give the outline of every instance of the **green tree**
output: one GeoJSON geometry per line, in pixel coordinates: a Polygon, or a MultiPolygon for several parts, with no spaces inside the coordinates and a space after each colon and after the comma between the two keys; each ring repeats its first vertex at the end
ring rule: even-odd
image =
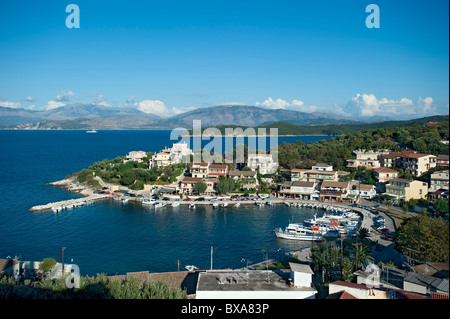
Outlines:
{"type": "Polygon", "coordinates": [[[53,258],[44,258],[42,262],[40,263],[39,268],[41,270],[45,272],[47,272],[53,269],[57,263],[55,259],[53,258]]]}
{"type": "Polygon", "coordinates": [[[136,175],[134,171],[130,170],[127,170],[122,173],[122,175],[120,181],[122,185],[126,185],[126,186],[130,185],[135,182],[136,176],[136,175]]]}
{"type": "Polygon", "coordinates": [[[202,181],[198,181],[195,185],[194,187],[195,191],[199,194],[201,194],[205,192],[207,188],[207,184],[206,183],[202,181]]]}
{"type": "Polygon", "coordinates": [[[397,246],[396,247],[401,253],[408,254],[408,248],[419,251],[415,257],[418,261],[422,262],[425,260],[432,262],[449,262],[449,230],[448,223],[440,219],[431,218],[425,215],[420,215],[404,220],[403,222],[397,231],[395,238],[397,246]]]}
{"type": "Polygon", "coordinates": [[[449,204],[448,200],[442,199],[438,199],[434,204],[435,207],[437,211],[441,213],[445,213],[449,211],[449,204]]]}
{"type": "Polygon", "coordinates": [[[226,178],[222,176],[221,176],[219,181],[216,186],[219,193],[222,194],[226,194],[230,192],[234,189],[234,180],[231,178],[226,178]]]}

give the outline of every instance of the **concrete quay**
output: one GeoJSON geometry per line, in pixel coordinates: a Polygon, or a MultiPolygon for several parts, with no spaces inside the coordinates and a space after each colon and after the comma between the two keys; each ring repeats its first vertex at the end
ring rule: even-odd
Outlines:
{"type": "Polygon", "coordinates": [[[58,212],[63,209],[68,209],[84,205],[89,204],[96,200],[108,197],[108,195],[102,194],[94,194],[89,196],[81,198],[66,200],[55,202],[50,203],[43,205],[37,205],[30,208],[29,211],[34,212],[39,211],[52,210],[52,209],[58,212]]]}

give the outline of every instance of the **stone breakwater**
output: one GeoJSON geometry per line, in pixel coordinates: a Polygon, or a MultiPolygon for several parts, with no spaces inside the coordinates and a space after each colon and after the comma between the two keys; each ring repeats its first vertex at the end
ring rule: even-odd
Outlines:
{"type": "Polygon", "coordinates": [[[84,205],[89,204],[96,200],[108,197],[110,195],[102,194],[94,194],[92,188],[88,186],[80,184],[75,178],[68,178],[66,179],[49,183],[51,185],[64,188],[69,191],[75,192],[85,196],[81,198],[65,200],[61,201],[48,203],[44,205],[37,205],[30,208],[29,211],[34,212],[39,211],[52,210],[58,212],[65,209],[69,209],[84,205]]]}
{"type": "Polygon", "coordinates": [[[73,199],[55,202],[50,203],[43,205],[39,205],[31,207],[28,211],[37,212],[35,211],[53,210],[58,212],[64,209],[68,209],[89,204],[92,204],[93,201],[107,197],[109,195],[99,194],[94,194],[89,196],[82,198],[73,199]]]}

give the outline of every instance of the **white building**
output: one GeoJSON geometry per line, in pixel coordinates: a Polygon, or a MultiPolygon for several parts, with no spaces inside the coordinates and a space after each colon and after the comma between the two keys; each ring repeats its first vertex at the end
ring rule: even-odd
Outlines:
{"type": "Polygon", "coordinates": [[[193,153],[186,142],[181,142],[173,144],[173,145],[170,152],[170,156],[172,160],[173,163],[180,163],[184,161],[186,162],[190,159],[190,155],[193,155],[193,153]]]}
{"type": "Polygon", "coordinates": [[[142,162],[142,159],[147,156],[147,153],[143,151],[132,151],[127,154],[129,155],[126,155],[126,159],[125,162],[131,161],[142,162]]]}
{"type": "Polygon", "coordinates": [[[333,166],[328,164],[320,163],[315,164],[317,165],[312,166],[312,170],[323,171],[333,171],[333,166]]]}
{"type": "Polygon", "coordinates": [[[312,282],[312,269],[307,265],[290,263],[291,268],[291,272],[285,272],[281,270],[272,271],[268,270],[228,270],[208,271],[199,273],[196,292],[196,299],[314,299],[317,292],[312,282]]]}
{"type": "Polygon", "coordinates": [[[155,154],[152,158],[152,163],[149,164],[150,168],[154,163],[158,166],[166,166],[183,162],[186,162],[190,160],[190,157],[193,153],[186,142],[181,142],[173,144],[172,148],[166,148],[155,154]]]}
{"type": "Polygon", "coordinates": [[[261,175],[269,174],[274,174],[276,171],[278,167],[278,163],[273,159],[272,154],[259,154],[257,155],[249,155],[248,158],[248,164],[247,162],[248,167],[250,167],[252,171],[256,171],[259,167],[259,171],[261,175]]]}

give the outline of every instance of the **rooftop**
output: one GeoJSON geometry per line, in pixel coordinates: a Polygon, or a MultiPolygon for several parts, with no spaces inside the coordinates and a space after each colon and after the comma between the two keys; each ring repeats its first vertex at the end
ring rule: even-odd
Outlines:
{"type": "Polygon", "coordinates": [[[198,281],[197,290],[210,291],[267,291],[315,291],[314,287],[292,287],[289,285],[290,281],[290,274],[281,271],[259,270],[255,270],[251,271],[247,270],[232,270],[228,271],[209,271],[200,273],[198,281]]]}

